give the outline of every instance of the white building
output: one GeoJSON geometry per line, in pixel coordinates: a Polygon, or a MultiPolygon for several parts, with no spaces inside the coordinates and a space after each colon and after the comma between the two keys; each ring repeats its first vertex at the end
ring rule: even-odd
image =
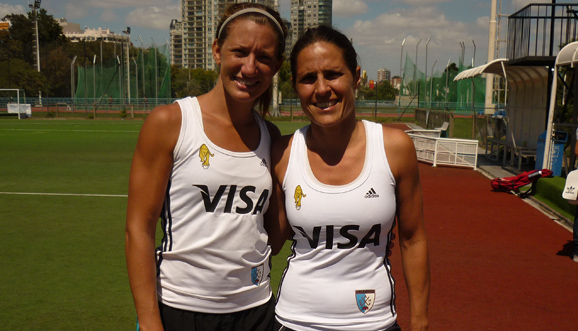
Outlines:
{"type": "Polygon", "coordinates": [[[85,26],[84,29],[81,29],[80,24],[68,22],[65,18],[59,18],[61,19],[56,19],[60,25],[63,29],[64,35],[72,42],[78,42],[83,40],[90,41],[99,41],[102,39],[103,42],[114,43],[114,42],[119,43],[123,42],[130,41],[128,34],[117,34],[109,29],[104,29],[100,28],[96,29],[89,28],[85,26]]]}

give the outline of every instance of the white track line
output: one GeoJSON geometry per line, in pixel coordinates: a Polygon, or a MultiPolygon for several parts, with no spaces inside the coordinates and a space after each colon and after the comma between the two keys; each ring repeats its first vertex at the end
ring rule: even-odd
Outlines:
{"type": "Polygon", "coordinates": [[[116,197],[125,198],[129,196],[127,195],[122,195],[100,194],[84,194],[62,193],[43,193],[23,192],[0,192],[0,194],[7,195],[30,195],[51,196],[71,196],[92,197],[116,197]]]}
{"type": "Polygon", "coordinates": [[[0,128],[0,131],[24,131],[45,132],[90,132],[95,133],[93,132],[100,133],[137,133],[140,131],[136,130],[92,130],[74,129],[68,130],[46,129],[14,129],[12,128],[8,129],[0,128]]]}

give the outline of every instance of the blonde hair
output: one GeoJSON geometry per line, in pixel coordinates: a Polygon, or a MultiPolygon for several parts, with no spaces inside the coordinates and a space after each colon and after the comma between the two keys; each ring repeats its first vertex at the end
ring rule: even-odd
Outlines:
{"type": "MultiPolygon", "coordinates": [[[[265,25],[271,27],[277,34],[278,39],[277,54],[278,61],[282,62],[285,48],[285,38],[287,34],[287,30],[278,12],[266,6],[259,4],[245,2],[230,5],[223,14],[217,26],[216,38],[218,46],[222,46],[228,35],[231,24],[240,18],[250,20],[261,25],[265,25]]],[[[264,117],[268,112],[272,97],[272,89],[270,85],[269,88],[258,98],[256,102],[259,106],[259,113],[264,117]]]]}

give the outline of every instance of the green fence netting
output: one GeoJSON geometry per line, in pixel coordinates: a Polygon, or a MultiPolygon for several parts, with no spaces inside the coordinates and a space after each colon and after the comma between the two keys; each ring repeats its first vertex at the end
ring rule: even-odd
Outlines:
{"type": "Polygon", "coordinates": [[[457,82],[453,80],[458,73],[470,68],[463,65],[462,61],[456,66],[449,66],[441,72],[437,71],[433,74],[430,73],[426,80],[426,75],[416,65],[407,53],[405,62],[400,93],[401,100],[405,100],[405,104],[409,104],[418,107],[437,109],[447,109],[459,112],[471,112],[473,107],[472,102],[474,98],[475,108],[475,112],[484,111],[485,95],[485,79],[479,76],[472,79],[461,80],[457,82]]]}
{"type": "Polygon", "coordinates": [[[76,103],[81,103],[87,99],[97,104],[107,104],[111,99],[124,104],[139,103],[149,103],[154,104],[155,100],[170,98],[171,92],[170,63],[169,50],[167,44],[156,48],[152,47],[145,50],[138,49],[138,55],[134,57],[129,57],[129,62],[123,53],[125,61],[121,61],[121,55],[116,59],[112,58],[105,60],[100,63],[88,64],[84,67],[78,65],[75,95],[76,103]]]}

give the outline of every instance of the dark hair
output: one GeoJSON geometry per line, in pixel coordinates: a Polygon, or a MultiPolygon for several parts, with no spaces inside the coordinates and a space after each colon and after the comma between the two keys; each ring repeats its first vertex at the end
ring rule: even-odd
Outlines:
{"type": "MultiPolygon", "coordinates": [[[[277,59],[282,62],[285,49],[285,39],[287,35],[287,29],[278,12],[264,5],[253,3],[244,2],[230,5],[223,14],[217,26],[216,35],[215,37],[219,46],[222,46],[228,35],[231,25],[240,18],[250,20],[258,24],[271,27],[276,33],[278,38],[277,55],[277,59]],[[248,12],[234,18],[224,26],[223,25],[227,19],[239,11],[248,8],[254,8],[263,10],[272,16],[277,22],[272,22],[268,16],[255,12],[248,12]]],[[[269,107],[272,100],[272,88],[270,87],[257,99],[260,114],[264,116],[268,113],[269,107]]]]}
{"type": "Polygon", "coordinates": [[[348,68],[354,77],[356,73],[358,65],[358,56],[349,38],[331,26],[323,25],[316,27],[307,29],[301,37],[297,41],[293,47],[290,57],[291,71],[293,79],[293,87],[295,87],[295,83],[297,68],[297,58],[300,52],[307,47],[317,42],[325,42],[330,43],[341,49],[344,60],[348,68]]]}

